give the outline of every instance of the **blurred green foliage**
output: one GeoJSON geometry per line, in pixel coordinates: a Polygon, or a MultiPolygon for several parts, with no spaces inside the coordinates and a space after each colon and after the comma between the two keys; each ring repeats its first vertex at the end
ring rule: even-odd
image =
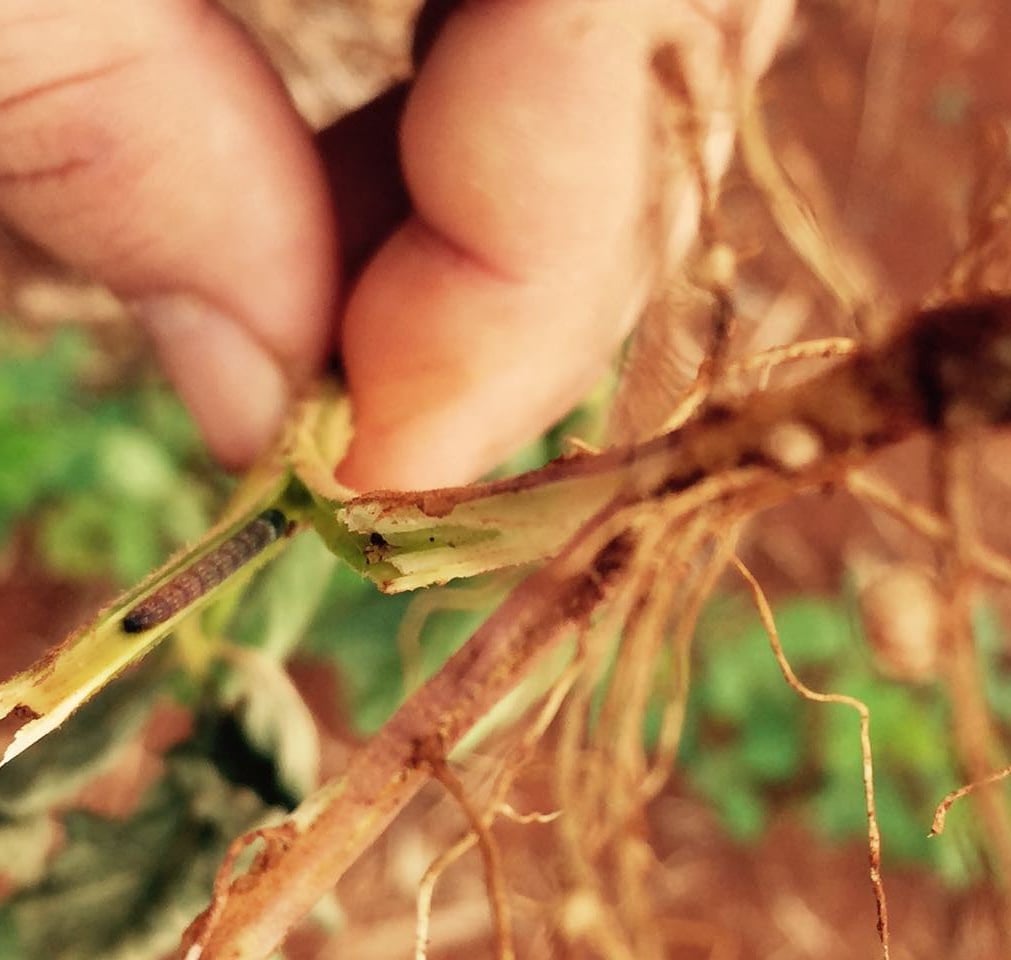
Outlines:
{"type": "Polygon", "coordinates": [[[142,376],[126,389],[87,389],[87,380],[100,357],[84,332],[73,328],[61,329],[45,340],[24,335],[11,323],[0,322],[0,545],[7,542],[17,522],[30,517],[37,528],[37,543],[50,570],[71,577],[111,577],[123,585],[134,582],[162,561],[170,548],[200,534],[210,521],[211,508],[225,486],[224,476],[210,467],[191,422],[169,391],[155,378],[142,376]]]}
{"type": "MultiPolygon", "coordinates": [[[[806,702],[786,685],[761,624],[736,601],[714,602],[700,625],[680,764],[692,785],[711,801],[731,834],[746,842],[758,840],[774,814],[787,810],[798,812],[822,835],[840,840],[866,838],[858,715],[850,706],[806,702]]],[[[885,861],[927,861],[950,884],[963,887],[977,877],[980,860],[967,805],[953,807],[944,838],[926,839],[937,801],[962,782],[953,751],[950,719],[943,691],[936,685],[908,686],[885,679],[875,671],[852,604],[843,599],[804,598],[779,605],[774,614],[784,651],[801,680],[820,692],[841,692],[864,701],[870,710],[876,797],[885,861]]],[[[995,661],[1000,646],[995,618],[983,611],[980,638],[995,711],[1007,713],[1006,676],[995,661]]]]}

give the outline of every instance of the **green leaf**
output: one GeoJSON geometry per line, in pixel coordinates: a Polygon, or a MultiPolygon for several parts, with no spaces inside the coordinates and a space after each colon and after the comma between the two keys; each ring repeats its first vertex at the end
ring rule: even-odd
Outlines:
{"type": "Polygon", "coordinates": [[[131,501],[113,503],[97,497],[68,499],[44,514],[40,531],[40,543],[51,569],[61,575],[85,579],[113,575],[120,581],[135,581],[154,566],[165,549],[159,538],[151,538],[146,510],[138,511],[131,501]]]}
{"type": "Polygon", "coordinates": [[[0,956],[12,960],[31,960],[26,957],[21,942],[18,936],[14,913],[9,904],[0,904],[0,956]]]}
{"type": "Polygon", "coordinates": [[[154,503],[164,500],[179,481],[179,476],[165,447],[154,437],[138,429],[119,425],[103,432],[95,452],[98,469],[98,482],[115,497],[140,502],[154,503]]]}
{"type": "Polygon", "coordinates": [[[91,438],[90,426],[75,418],[67,422],[47,425],[43,427],[20,423],[0,424],[0,535],[6,535],[12,521],[38,502],[62,490],[74,489],[86,482],[92,471],[88,461],[87,446],[91,438]]]}
{"type": "Polygon", "coordinates": [[[875,799],[883,841],[883,857],[907,860],[932,861],[936,846],[935,841],[928,838],[922,826],[929,821],[931,812],[925,804],[918,804],[910,797],[909,792],[896,777],[879,777],[876,784],[875,799]]]}
{"type": "Polygon", "coordinates": [[[377,730],[403,699],[403,678],[401,658],[396,645],[397,628],[411,598],[405,595],[391,596],[382,594],[348,568],[340,567],[334,573],[320,611],[304,637],[302,648],[337,664],[349,703],[354,724],[362,733],[377,730]]]}
{"type": "Polygon", "coordinates": [[[47,343],[41,344],[12,336],[4,337],[0,354],[0,422],[22,419],[27,415],[45,419],[48,414],[71,403],[75,380],[91,349],[87,337],[79,328],[69,326],[59,330],[47,343]]]}
{"type": "Polygon", "coordinates": [[[763,703],[752,714],[742,730],[740,743],[736,752],[744,767],[743,775],[752,774],[756,780],[766,783],[779,783],[787,781],[799,772],[803,757],[802,730],[800,712],[789,703],[763,703]]]}
{"type": "Polygon", "coordinates": [[[766,822],[766,805],[760,794],[741,772],[740,767],[731,752],[721,750],[703,751],[689,772],[692,785],[706,797],[716,810],[729,833],[737,840],[752,841],[760,837],[766,822]]]}
{"type": "Polygon", "coordinates": [[[775,665],[770,666],[760,647],[754,642],[748,643],[744,637],[728,642],[717,642],[706,652],[703,670],[697,680],[698,696],[704,713],[716,719],[739,725],[745,723],[755,707],[755,694],[765,685],[774,680],[775,665]]]}
{"type": "Polygon", "coordinates": [[[730,835],[739,841],[754,842],[762,835],[767,822],[767,806],[757,792],[742,784],[735,790],[723,795],[717,802],[717,806],[730,835]]]}
{"type": "Polygon", "coordinates": [[[777,629],[788,658],[795,669],[829,662],[853,648],[856,638],[855,631],[846,612],[837,601],[811,598],[801,598],[777,606],[774,612],[777,629]]]}
{"type": "MultiPolygon", "coordinates": [[[[857,754],[857,764],[851,764],[849,768],[827,770],[821,789],[812,804],[819,830],[828,837],[839,840],[866,835],[866,816],[863,802],[864,790],[858,766],[859,758],[857,754]]],[[[854,751],[851,746],[851,760],[854,751]]]]}

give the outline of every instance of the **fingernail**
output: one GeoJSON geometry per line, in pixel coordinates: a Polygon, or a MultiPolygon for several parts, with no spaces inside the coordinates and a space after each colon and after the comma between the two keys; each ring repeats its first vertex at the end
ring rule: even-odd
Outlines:
{"type": "Polygon", "coordinates": [[[247,465],[273,440],[283,420],[289,396],[288,386],[280,366],[262,346],[249,336],[242,324],[198,299],[179,295],[144,299],[131,305],[135,314],[150,335],[166,373],[197,422],[208,445],[218,459],[231,468],[247,465]]]}

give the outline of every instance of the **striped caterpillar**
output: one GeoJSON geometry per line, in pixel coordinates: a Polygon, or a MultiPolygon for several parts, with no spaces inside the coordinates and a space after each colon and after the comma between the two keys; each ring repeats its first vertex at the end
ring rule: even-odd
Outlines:
{"type": "Polygon", "coordinates": [[[269,545],[287,532],[288,520],[280,510],[272,509],[264,512],[131,609],[122,619],[122,629],[127,633],[138,633],[163,623],[221,583],[269,545]]]}

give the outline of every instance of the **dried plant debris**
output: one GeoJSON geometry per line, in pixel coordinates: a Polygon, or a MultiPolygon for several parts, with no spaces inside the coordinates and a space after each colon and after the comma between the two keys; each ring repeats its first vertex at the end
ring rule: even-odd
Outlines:
{"type": "Polygon", "coordinates": [[[48,868],[45,877],[20,889],[3,907],[4,925],[12,940],[7,956],[72,960],[92,960],[97,957],[157,960],[175,947],[189,916],[205,902],[211,879],[233,836],[269,813],[255,793],[227,782],[209,761],[182,758],[171,762],[166,776],[148,794],[139,810],[127,820],[108,819],[84,812],[67,813],[63,821],[64,838],[62,848],[48,868]]]}

